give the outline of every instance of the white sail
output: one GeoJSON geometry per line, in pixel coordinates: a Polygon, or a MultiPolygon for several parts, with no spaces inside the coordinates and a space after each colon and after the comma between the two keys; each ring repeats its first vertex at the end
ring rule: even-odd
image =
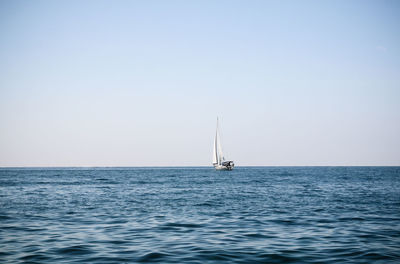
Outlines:
{"type": "Polygon", "coordinates": [[[218,164],[217,146],[218,142],[217,144],[217,132],[216,132],[214,140],[213,151],[213,164],[218,164]]]}
{"type": "Polygon", "coordinates": [[[220,166],[225,159],[223,155],[223,153],[221,145],[221,141],[219,133],[218,121],[217,123],[217,145],[218,149],[217,147],[218,152],[217,150],[218,158],[218,163],[220,166]]]}
{"type": "Polygon", "coordinates": [[[213,151],[213,164],[216,170],[232,170],[234,166],[234,162],[232,161],[225,161],[225,157],[224,157],[221,145],[221,141],[219,133],[219,129],[218,118],[217,119],[217,126],[214,140],[213,151]]]}
{"type": "Polygon", "coordinates": [[[216,164],[221,165],[223,161],[225,161],[221,145],[221,142],[219,133],[219,129],[218,118],[217,119],[217,125],[215,137],[214,142],[213,160],[213,164],[216,164]]]}

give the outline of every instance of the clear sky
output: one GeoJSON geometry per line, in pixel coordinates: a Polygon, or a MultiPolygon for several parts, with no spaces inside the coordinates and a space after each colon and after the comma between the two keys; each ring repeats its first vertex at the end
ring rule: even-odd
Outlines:
{"type": "Polygon", "coordinates": [[[400,1],[394,1],[202,1],[2,1],[0,5],[0,166],[168,166],[211,165],[213,140],[217,115],[220,119],[222,142],[226,156],[240,165],[400,165],[400,1]]]}

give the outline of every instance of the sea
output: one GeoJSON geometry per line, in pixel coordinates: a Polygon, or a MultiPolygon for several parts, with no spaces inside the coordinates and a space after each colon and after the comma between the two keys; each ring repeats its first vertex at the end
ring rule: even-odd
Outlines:
{"type": "Polygon", "coordinates": [[[400,167],[237,167],[232,171],[216,171],[210,167],[171,167],[113,168],[0,168],[0,263],[271,263],[400,263],[400,167]]]}

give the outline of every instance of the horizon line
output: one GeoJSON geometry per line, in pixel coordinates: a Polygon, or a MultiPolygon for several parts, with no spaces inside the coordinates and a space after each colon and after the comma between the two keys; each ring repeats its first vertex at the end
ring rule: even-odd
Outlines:
{"type": "MultiPolygon", "coordinates": [[[[213,168],[213,165],[176,165],[178,166],[172,165],[155,165],[133,166],[114,166],[116,165],[110,166],[103,165],[101,166],[0,166],[0,169],[35,168],[213,168]]],[[[400,163],[399,165],[249,165],[235,166],[235,168],[242,167],[400,167],[400,163]]]]}

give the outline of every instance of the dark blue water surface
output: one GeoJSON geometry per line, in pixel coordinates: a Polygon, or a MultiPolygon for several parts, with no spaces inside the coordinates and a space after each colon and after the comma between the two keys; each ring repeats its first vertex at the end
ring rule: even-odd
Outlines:
{"type": "Polygon", "coordinates": [[[232,171],[215,171],[211,168],[120,168],[0,169],[0,263],[212,263],[400,263],[400,167],[239,167],[232,171]]]}

